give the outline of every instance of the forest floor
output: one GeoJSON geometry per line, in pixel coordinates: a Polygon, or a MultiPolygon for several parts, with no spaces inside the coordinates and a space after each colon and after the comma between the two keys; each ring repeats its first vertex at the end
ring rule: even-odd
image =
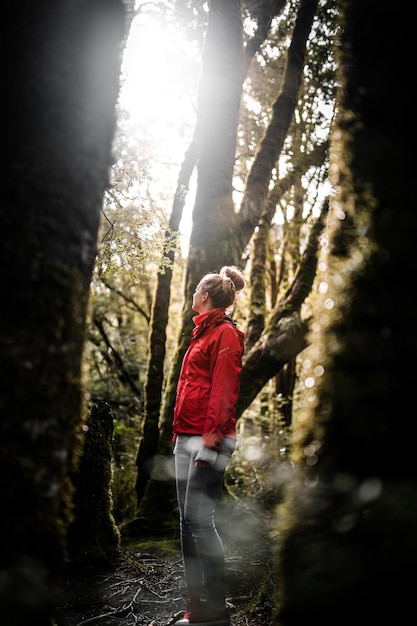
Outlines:
{"type": "MultiPolygon", "coordinates": [[[[131,541],[123,547],[123,556],[118,567],[110,574],[93,579],[82,577],[62,583],[57,595],[54,619],[56,626],[80,626],[98,624],[102,626],[172,626],[176,620],[182,618],[184,610],[184,586],[183,569],[178,539],[168,543],[166,539],[148,537],[142,541],[131,541]]],[[[231,626],[267,626],[270,622],[270,613],[268,606],[253,611],[253,603],[269,576],[271,568],[270,552],[262,532],[266,529],[254,514],[245,517],[243,534],[237,530],[242,528],[241,522],[238,527],[235,520],[229,520],[227,532],[219,531],[225,543],[227,599],[232,606],[231,626]]]]}

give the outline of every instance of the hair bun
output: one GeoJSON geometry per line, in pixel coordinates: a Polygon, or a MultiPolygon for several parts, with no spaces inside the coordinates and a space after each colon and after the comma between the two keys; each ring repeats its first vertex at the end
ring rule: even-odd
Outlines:
{"type": "Polygon", "coordinates": [[[245,280],[242,271],[236,266],[223,266],[219,272],[219,274],[226,277],[230,279],[234,285],[237,292],[241,291],[245,285],[245,280]]]}

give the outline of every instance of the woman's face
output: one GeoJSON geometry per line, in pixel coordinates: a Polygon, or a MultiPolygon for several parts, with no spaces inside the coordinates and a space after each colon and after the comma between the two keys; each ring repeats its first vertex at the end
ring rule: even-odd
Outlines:
{"type": "Polygon", "coordinates": [[[193,295],[192,305],[192,309],[197,313],[201,313],[208,310],[207,303],[208,305],[208,293],[204,289],[204,285],[201,280],[197,286],[193,295]]]}

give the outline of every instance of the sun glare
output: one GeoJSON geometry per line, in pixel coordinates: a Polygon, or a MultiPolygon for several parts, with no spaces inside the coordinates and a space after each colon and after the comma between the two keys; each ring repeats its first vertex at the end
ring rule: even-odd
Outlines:
{"type": "Polygon", "coordinates": [[[156,135],[163,143],[167,158],[173,157],[181,160],[192,135],[195,117],[194,97],[198,78],[199,64],[196,48],[179,36],[177,32],[152,17],[140,13],[133,22],[123,58],[122,71],[122,82],[119,103],[120,107],[127,111],[134,125],[147,127],[149,133],[156,135]]]}
{"type": "MultiPolygon", "coordinates": [[[[133,22],[123,57],[121,89],[119,99],[119,107],[128,114],[129,124],[131,132],[150,139],[153,147],[151,176],[154,200],[170,212],[180,166],[193,136],[196,112],[195,103],[201,60],[197,47],[182,37],[180,32],[149,15],[139,14],[133,22]]],[[[183,213],[183,218],[180,226],[182,255],[186,257],[191,224],[191,214],[193,198],[189,191],[183,213]]]]}

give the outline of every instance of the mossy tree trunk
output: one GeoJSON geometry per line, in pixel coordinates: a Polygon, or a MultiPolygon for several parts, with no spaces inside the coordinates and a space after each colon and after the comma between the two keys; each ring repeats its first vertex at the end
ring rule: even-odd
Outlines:
{"type": "Polygon", "coordinates": [[[112,476],[113,415],[109,405],[105,402],[101,401],[91,407],[84,428],[85,434],[80,457],[72,477],[75,490],[74,499],[74,521],[69,527],[68,540],[69,565],[67,569],[71,573],[83,572],[94,573],[108,571],[114,567],[120,556],[120,535],[113,516],[112,476]]]}
{"type": "Polygon", "coordinates": [[[305,411],[297,415],[292,456],[296,470],[278,514],[277,526],[280,538],[276,559],[277,613],[273,623],[284,626],[316,622],[324,626],[363,623],[402,623],[415,611],[415,586],[412,574],[417,565],[417,466],[415,460],[417,422],[412,408],[415,370],[412,364],[417,347],[416,311],[403,296],[415,282],[415,254],[412,242],[417,224],[412,160],[405,145],[414,113],[411,94],[405,92],[399,69],[410,56],[413,37],[411,22],[404,21],[403,7],[393,6],[385,13],[376,1],[342,0],[337,3],[341,22],[338,46],[341,63],[338,124],[334,131],[331,160],[336,195],[331,201],[328,231],[331,249],[322,251],[327,270],[321,276],[329,288],[315,312],[315,331],[308,357],[311,361],[310,381],[305,394],[305,411]]]}
{"type": "Polygon", "coordinates": [[[277,374],[284,366],[292,361],[308,344],[308,325],[302,318],[300,314],[301,307],[311,290],[316,274],[319,242],[328,210],[328,199],[323,202],[320,218],[316,220],[309,237],[309,241],[301,260],[299,268],[289,288],[284,296],[276,305],[272,311],[265,328],[258,341],[244,356],[244,365],[241,375],[241,389],[236,409],[237,418],[241,416],[244,411],[271,378],[277,374]]]}
{"type": "Polygon", "coordinates": [[[112,161],[111,148],[116,119],[115,107],[118,96],[122,45],[127,32],[126,5],[120,0],[86,0],[82,2],[42,0],[7,4],[3,16],[3,66],[1,88],[3,118],[0,193],[2,296],[0,335],[0,398],[1,414],[0,459],[1,526],[3,535],[1,555],[0,621],[3,626],[49,625],[50,593],[66,558],[66,533],[73,513],[70,479],[75,452],[81,440],[81,423],[83,415],[82,356],[90,280],[96,253],[96,240],[100,211],[112,161]]]}

